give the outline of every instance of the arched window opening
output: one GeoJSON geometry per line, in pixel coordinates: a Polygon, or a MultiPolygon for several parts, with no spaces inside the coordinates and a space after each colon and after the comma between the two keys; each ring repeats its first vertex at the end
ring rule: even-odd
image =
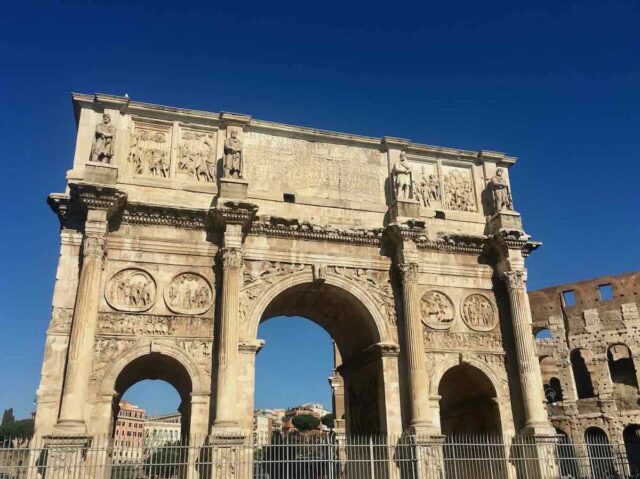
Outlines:
{"type": "Polygon", "coordinates": [[[116,379],[114,388],[116,392],[112,407],[113,467],[111,478],[125,478],[132,474],[145,474],[149,477],[160,474],[160,470],[175,477],[185,477],[188,448],[179,446],[188,444],[191,413],[191,399],[192,385],[190,375],[181,363],[174,358],[158,353],[152,353],[135,359],[125,366],[116,379]]]}
{"type": "Polygon", "coordinates": [[[558,378],[559,372],[556,360],[553,357],[545,356],[540,359],[540,367],[543,380],[544,390],[545,397],[548,403],[552,404],[563,400],[563,393],[560,381],[558,378]]]}
{"type": "Polygon", "coordinates": [[[535,329],[534,333],[536,341],[540,341],[550,339],[553,337],[551,333],[551,330],[547,328],[540,328],[536,330],[535,329]]]}
{"type": "Polygon", "coordinates": [[[575,349],[571,353],[570,357],[577,393],[579,399],[591,398],[595,396],[593,385],[590,374],[587,368],[585,360],[585,354],[583,350],[579,349],[575,349]]]}
{"type": "Polygon", "coordinates": [[[570,439],[566,433],[560,429],[556,428],[556,432],[559,437],[556,449],[561,475],[563,477],[579,477],[579,466],[575,449],[570,439]]]}
{"type": "Polygon", "coordinates": [[[631,475],[634,476],[640,476],[640,425],[634,424],[626,427],[623,432],[623,435],[626,453],[631,475]]]}
{"type": "Polygon", "coordinates": [[[585,434],[585,442],[587,446],[591,469],[592,477],[596,479],[602,479],[614,477],[616,473],[614,465],[614,452],[606,433],[601,429],[597,427],[591,427],[586,429],[585,434]]]}
{"type": "Polygon", "coordinates": [[[255,405],[253,432],[255,441],[262,443],[269,440],[276,433],[288,434],[299,433],[306,435],[316,435],[335,427],[336,423],[344,429],[344,384],[334,365],[334,349],[331,337],[325,330],[313,322],[303,317],[277,316],[261,323],[258,336],[266,342],[256,358],[255,405]],[[327,416],[336,414],[336,405],[338,410],[337,421],[333,424],[327,416]]]}
{"type": "Polygon", "coordinates": [[[638,386],[636,372],[633,359],[629,348],[623,344],[617,344],[609,347],[607,353],[608,365],[612,381],[614,384],[614,396],[619,409],[636,409],[638,406],[638,386]]]}

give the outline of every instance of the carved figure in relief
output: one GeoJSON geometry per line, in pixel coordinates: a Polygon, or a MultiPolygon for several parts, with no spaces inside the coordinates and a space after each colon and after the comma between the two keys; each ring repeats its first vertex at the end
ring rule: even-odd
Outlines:
{"type": "Polygon", "coordinates": [[[178,173],[183,173],[199,181],[213,182],[215,178],[215,162],[213,159],[213,136],[202,133],[185,132],[182,137],[182,143],[180,147],[177,169],[178,173]]]}
{"type": "Polygon", "coordinates": [[[438,291],[428,291],[422,296],[421,305],[421,311],[423,322],[429,326],[438,329],[444,329],[449,328],[454,318],[454,309],[453,304],[449,298],[444,294],[438,291]]]}
{"type": "Polygon", "coordinates": [[[497,212],[504,210],[513,210],[512,198],[509,186],[506,179],[503,175],[505,169],[498,169],[495,174],[490,180],[490,186],[493,194],[494,206],[494,211],[497,212]]]}
{"type": "Polygon", "coordinates": [[[224,157],[223,168],[225,177],[243,179],[242,172],[243,161],[242,154],[242,143],[238,136],[238,132],[234,129],[224,143],[224,157]]]}
{"type": "Polygon", "coordinates": [[[464,211],[476,211],[476,207],[472,185],[468,174],[460,171],[454,170],[445,175],[443,179],[444,183],[445,205],[445,209],[464,211]]]}
{"type": "Polygon", "coordinates": [[[171,283],[165,294],[166,301],[169,308],[176,312],[188,314],[199,314],[207,310],[211,304],[212,300],[212,291],[210,286],[200,275],[189,273],[184,273],[175,277],[171,283]]]}
{"type": "Polygon", "coordinates": [[[406,162],[406,154],[403,150],[400,154],[399,162],[394,165],[392,169],[392,175],[395,197],[398,200],[413,199],[413,193],[412,189],[413,181],[412,172],[410,167],[406,162]]]}
{"type": "Polygon", "coordinates": [[[421,204],[426,207],[431,206],[432,202],[440,200],[439,184],[435,175],[433,174],[426,176],[424,166],[421,170],[421,176],[417,184],[414,184],[414,193],[421,204]]]}
{"type": "Polygon", "coordinates": [[[148,309],[155,302],[156,290],[155,283],[148,273],[137,269],[125,269],[114,275],[107,286],[107,302],[115,309],[135,311],[140,311],[148,309]]]}
{"type": "Polygon", "coordinates": [[[111,118],[109,114],[104,114],[103,117],[102,123],[96,126],[94,140],[92,147],[90,161],[94,162],[111,163],[114,151],[115,127],[109,123],[111,123],[111,118]]]}
{"type": "Polygon", "coordinates": [[[142,175],[159,176],[164,178],[169,177],[170,164],[165,144],[167,140],[165,134],[161,132],[154,132],[146,130],[139,130],[133,135],[131,149],[128,160],[133,165],[135,174],[142,175]]]}
{"type": "Polygon", "coordinates": [[[480,294],[472,294],[463,300],[462,309],[462,317],[466,324],[472,329],[479,331],[487,331],[495,327],[497,318],[494,307],[489,299],[480,294]]]}

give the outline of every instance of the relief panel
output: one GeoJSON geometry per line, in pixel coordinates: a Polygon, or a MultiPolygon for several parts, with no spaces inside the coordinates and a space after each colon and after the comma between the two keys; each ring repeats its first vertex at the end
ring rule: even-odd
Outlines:
{"type": "Polygon", "coordinates": [[[421,307],[420,309],[423,323],[433,329],[449,329],[451,326],[455,317],[455,312],[453,303],[449,297],[442,292],[433,290],[425,292],[421,299],[421,307]]]}
{"type": "Polygon", "coordinates": [[[480,294],[471,294],[463,300],[461,308],[461,315],[466,325],[471,329],[475,331],[490,331],[496,327],[498,320],[497,311],[492,301],[485,296],[480,294]]]}
{"type": "Polygon", "coordinates": [[[477,208],[476,195],[473,183],[472,171],[468,168],[461,168],[443,165],[442,168],[443,179],[442,177],[444,209],[461,211],[476,212],[477,208]]]}
{"type": "Polygon", "coordinates": [[[154,304],[156,297],[156,285],[154,280],[146,271],[135,268],[129,268],[120,271],[113,275],[109,281],[105,292],[105,296],[108,303],[113,309],[124,311],[144,311],[149,309],[154,304]]]}
{"type": "Polygon", "coordinates": [[[207,311],[211,307],[213,300],[213,291],[211,286],[205,278],[195,273],[181,273],[174,277],[174,278],[165,290],[164,295],[166,305],[172,311],[179,314],[201,314],[207,311]]]}
{"type": "Polygon", "coordinates": [[[130,148],[127,161],[130,173],[140,176],[162,178],[166,178],[170,177],[171,171],[171,161],[170,157],[171,145],[171,127],[147,123],[136,122],[131,138],[130,148]]]}
{"type": "Polygon", "coordinates": [[[181,131],[178,149],[176,164],[176,177],[187,180],[211,183],[215,181],[216,177],[216,138],[214,133],[187,129],[181,131]]]}

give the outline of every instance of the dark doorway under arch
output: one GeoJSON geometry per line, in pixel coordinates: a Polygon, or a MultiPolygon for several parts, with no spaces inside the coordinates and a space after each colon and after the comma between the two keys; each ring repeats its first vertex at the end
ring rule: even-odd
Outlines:
{"type": "Polygon", "coordinates": [[[590,374],[587,368],[583,350],[575,349],[570,353],[570,359],[575,382],[578,399],[583,399],[595,397],[593,385],[590,374]]]}
{"type": "Polygon", "coordinates": [[[439,384],[438,393],[440,397],[440,419],[442,433],[446,435],[459,434],[482,434],[501,435],[500,416],[495,389],[488,377],[476,367],[466,364],[461,364],[450,369],[444,374],[439,384]]]}
{"type": "Polygon", "coordinates": [[[596,479],[602,479],[614,477],[616,473],[614,463],[614,452],[607,435],[605,431],[597,427],[588,427],[585,432],[585,441],[587,445],[592,476],[596,479]]]}
{"type": "Polygon", "coordinates": [[[626,427],[623,432],[624,441],[627,458],[629,465],[631,475],[640,475],[640,425],[633,424],[626,427]]]}

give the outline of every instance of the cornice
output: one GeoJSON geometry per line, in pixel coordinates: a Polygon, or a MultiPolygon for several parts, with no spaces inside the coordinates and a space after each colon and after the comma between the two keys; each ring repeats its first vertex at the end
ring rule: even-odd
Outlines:
{"type": "Polygon", "coordinates": [[[207,210],[201,209],[191,209],[153,205],[149,205],[138,203],[129,203],[125,208],[122,217],[122,223],[128,224],[152,226],[166,226],[189,229],[204,230],[206,226],[207,210]]]}

